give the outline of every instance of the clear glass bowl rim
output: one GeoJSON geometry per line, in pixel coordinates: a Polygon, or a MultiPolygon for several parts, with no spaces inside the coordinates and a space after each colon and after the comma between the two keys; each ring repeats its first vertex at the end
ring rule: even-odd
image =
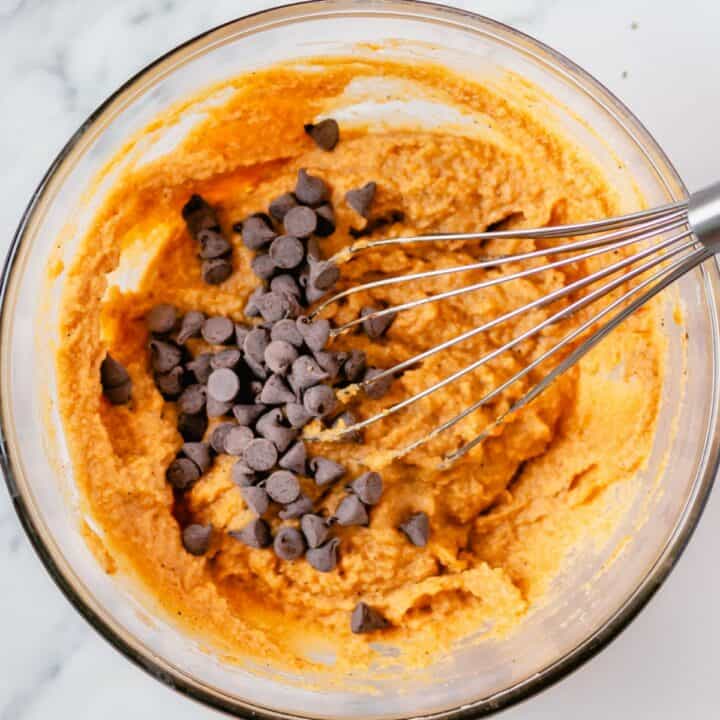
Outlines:
{"type": "MultiPolygon", "coordinates": [[[[17,257],[35,213],[80,142],[116,105],[132,95],[142,80],[164,74],[167,66],[211,47],[214,41],[229,31],[242,29],[246,34],[312,17],[347,17],[392,15],[482,30],[550,65],[605,108],[636,140],[661,177],[669,178],[687,197],[687,191],[678,173],[659,145],[637,117],[601,83],[565,56],[530,36],[502,23],[473,12],[421,0],[307,0],[261,11],[226,22],[192,38],[151,62],[112,93],[83,123],[57,155],[33,193],[16,229],[0,277],[0,330],[4,325],[9,308],[8,289],[17,267],[17,257]]],[[[560,659],[531,677],[490,697],[450,710],[423,717],[439,720],[468,720],[493,714],[530,697],[562,679],[593,657],[619,635],[645,606],[664,582],[684,551],[702,514],[720,464],[720,444],[713,442],[713,456],[706,458],[703,474],[696,483],[671,537],[652,568],[632,595],[601,628],[560,659]]],[[[17,515],[34,549],[53,580],[74,607],[100,635],[127,658],[153,677],[181,693],[208,706],[246,720],[299,720],[301,716],[277,712],[232,699],[182,675],[158,658],[140,651],[130,643],[108,618],[88,605],[56,560],[43,537],[43,530],[37,525],[32,502],[20,491],[8,448],[7,419],[3,410],[0,414],[0,465],[17,515]]],[[[707,434],[718,436],[716,412],[707,434]]],[[[718,263],[712,263],[711,272],[719,278],[718,263]]],[[[717,354],[717,336],[714,345],[717,354]]]]}

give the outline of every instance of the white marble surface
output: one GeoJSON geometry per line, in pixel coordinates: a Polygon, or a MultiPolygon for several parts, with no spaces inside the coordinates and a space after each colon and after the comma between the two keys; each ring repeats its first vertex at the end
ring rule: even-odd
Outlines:
{"type": "MultiPolygon", "coordinates": [[[[88,113],[131,74],[178,43],[223,21],[276,3],[255,0],[0,0],[0,86],[3,100],[0,119],[0,258],[4,254],[25,203],[50,161],[88,113]]],[[[720,177],[720,86],[717,82],[717,29],[720,25],[720,3],[709,0],[603,0],[468,0],[454,4],[506,21],[558,48],[589,70],[627,102],[658,138],[692,189],[720,177]]],[[[502,716],[509,720],[639,718],[711,718],[720,716],[720,699],[715,685],[720,656],[720,572],[716,566],[720,547],[720,499],[716,490],[690,546],[671,577],[641,616],[606,650],[565,681],[502,716]]],[[[49,579],[22,532],[5,493],[0,495],[0,720],[44,720],[48,718],[137,719],[219,717],[172,692],[129,664],[85,624],[49,579]]]]}

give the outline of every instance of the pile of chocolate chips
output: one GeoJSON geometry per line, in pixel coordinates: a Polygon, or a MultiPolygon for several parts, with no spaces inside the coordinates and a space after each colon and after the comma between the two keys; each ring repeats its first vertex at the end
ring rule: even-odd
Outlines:
{"type": "MultiPolygon", "coordinates": [[[[246,246],[256,252],[251,268],[262,282],[246,304],[245,315],[261,319],[255,327],[192,310],[181,316],[173,305],[156,305],[147,315],[150,357],[156,386],[165,399],[178,405],[177,427],[185,442],[165,475],[177,494],[187,492],[211,466],[217,454],[237,456],[231,475],[255,518],[240,530],[229,534],[252,548],[270,547],[282,560],[295,560],[303,555],[316,570],[327,573],[336,567],[340,539],[332,536],[332,526],[368,525],[368,509],[379,501],[383,490],[380,474],[367,472],[349,482],[332,518],[314,511],[332,485],[346,476],[345,467],[325,457],[308,457],[299,431],[309,422],[318,418],[328,426],[350,426],[357,421],[349,411],[339,411],[334,388],[374,378],[381,370],[367,366],[363,351],[333,352],[326,350],[331,328],[327,320],[309,321],[301,312],[328,292],[340,276],[337,266],[322,258],[318,240],[335,232],[335,217],[324,180],[301,169],[293,192],[285,193],[271,202],[267,213],[256,213],[234,226],[246,246]],[[264,516],[275,506],[280,520],[299,520],[299,528],[291,524],[279,526],[274,535],[264,516]],[[193,356],[186,343],[199,336],[215,349],[193,356]],[[313,478],[314,500],[303,492],[299,476],[313,478]],[[204,440],[210,418],[226,418],[204,440]]],[[[222,234],[215,209],[199,195],[193,195],[181,211],[190,235],[199,243],[203,279],[210,284],[220,284],[232,274],[231,245],[222,234]]],[[[124,367],[108,355],[101,369],[102,387],[111,403],[128,402],[132,384],[124,367]]],[[[211,544],[212,525],[188,524],[182,531],[183,546],[193,555],[203,555],[211,544]]],[[[367,632],[387,626],[387,620],[361,601],[351,614],[352,632],[367,632]]],[[[398,527],[415,545],[425,546],[430,531],[426,514],[417,512],[398,527]]],[[[346,203],[366,218],[376,192],[375,182],[346,193],[346,203]]],[[[306,130],[322,149],[331,150],[337,142],[337,126],[324,120],[325,125],[306,126],[306,130]]],[[[370,338],[380,338],[394,320],[393,315],[365,320],[362,327],[370,338]]],[[[391,376],[363,386],[368,395],[377,399],[388,392],[391,376]]],[[[359,432],[345,437],[360,442],[359,432]]],[[[361,312],[365,316],[376,308],[366,307],[361,312]]]]}
{"type": "MultiPolygon", "coordinates": [[[[146,317],[151,336],[149,344],[156,385],[166,399],[178,403],[178,428],[186,442],[167,470],[167,479],[179,493],[188,490],[211,465],[214,455],[222,453],[238,457],[231,474],[255,519],[231,536],[254,548],[272,547],[279,558],[292,561],[305,554],[309,563],[319,571],[328,572],[337,565],[339,539],[331,536],[331,526],[367,525],[369,508],[380,500],[383,482],[377,473],[367,472],[351,481],[332,518],[324,518],[314,510],[329,488],[347,474],[344,467],[326,457],[309,458],[299,432],[309,422],[318,418],[329,426],[355,424],[352,413],[340,411],[333,387],[370,379],[381,371],[368,367],[362,351],[332,352],[326,349],[331,329],[327,319],[309,320],[301,312],[330,290],[340,275],[334,263],[322,259],[318,239],[335,231],[334,212],[328,200],[328,190],[323,180],[300,169],[293,193],[285,193],[271,202],[267,213],[256,213],[234,226],[245,245],[256,253],[251,266],[261,283],[244,308],[246,316],[259,317],[262,324],[251,326],[191,310],[180,319],[174,306],[156,305],[146,317]],[[273,536],[265,516],[275,507],[280,520],[299,520],[299,526],[281,526],[273,536]],[[216,350],[192,357],[185,343],[200,336],[216,350]],[[317,488],[314,500],[303,492],[299,476],[312,478],[317,488]],[[234,418],[215,427],[207,442],[203,442],[209,419],[230,416],[234,418]]],[[[202,243],[216,212],[204,199],[194,194],[182,210],[189,232],[202,243]]],[[[208,526],[189,525],[182,534],[186,548],[195,555],[204,553],[212,535],[208,526]]],[[[367,212],[375,191],[374,182],[347,194],[347,203],[363,214],[367,212]]],[[[378,337],[386,331],[393,318],[369,319],[364,325],[369,336],[378,337]]],[[[386,393],[392,378],[384,378],[366,386],[374,398],[386,393]]],[[[358,432],[349,439],[360,440],[358,432]]]]}
{"type": "MultiPolygon", "coordinates": [[[[251,327],[220,316],[210,317],[193,310],[180,317],[173,305],[156,305],[147,316],[150,354],[156,385],[166,400],[175,402],[178,410],[177,428],[186,442],[167,470],[167,481],[179,492],[188,491],[211,466],[214,456],[221,453],[237,457],[231,473],[247,505],[257,518],[232,536],[250,546],[260,548],[273,544],[277,556],[292,561],[307,551],[307,560],[320,571],[331,571],[336,565],[338,544],[328,533],[334,523],[344,526],[368,524],[368,508],[379,501],[383,484],[378,473],[365,473],[348,484],[348,494],[341,501],[333,518],[326,520],[313,513],[314,501],[302,491],[298,476],[311,477],[319,490],[315,501],[322,499],[328,487],[346,475],[344,467],[325,457],[308,458],[304,442],[298,437],[304,425],[317,418],[331,425],[352,425],[356,419],[347,411],[340,413],[333,385],[353,383],[367,374],[363,352],[335,353],[324,350],[331,329],[327,320],[308,321],[306,317],[286,318],[251,327]],[[281,520],[300,519],[301,532],[295,528],[280,528],[273,541],[268,523],[263,518],[275,503],[281,520]],[[186,344],[193,337],[201,337],[216,350],[192,356],[186,344]],[[233,417],[217,425],[204,442],[210,418],[233,417]]],[[[200,555],[208,546],[196,528],[185,543],[189,551],[200,555]]]]}
{"type": "Polygon", "coordinates": [[[182,209],[182,215],[189,233],[199,244],[199,257],[201,261],[201,272],[203,280],[209,284],[215,285],[220,284],[229,278],[233,270],[231,258],[232,254],[232,244],[223,236],[217,214],[213,208],[198,195],[193,195],[182,209]]]}

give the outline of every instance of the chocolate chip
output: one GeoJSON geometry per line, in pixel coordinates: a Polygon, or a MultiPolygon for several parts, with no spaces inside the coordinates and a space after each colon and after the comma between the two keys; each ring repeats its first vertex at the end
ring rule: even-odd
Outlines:
{"type": "Polygon", "coordinates": [[[257,484],[257,477],[254,471],[249,468],[242,459],[237,461],[236,461],[231,470],[231,477],[234,483],[240,487],[245,487],[257,484]]]}
{"type": "Polygon", "coordinates": [[[103,389],[116,388],[125,385],[130,381],[130,377],[125,367],[108,353],[107,354],[101,364],[100,373],[101,384],[103,389]]]}
{"type": "Polygon", "coordinates": [[[290,425],[295,428],[301,428],[305,425],[312,419],[312,415],[308,412],[302,404],[293,402],[287,404],[285,407],[285,414],[290,425]]]}
{"type": "Polygon", "coordinates": [[[147,326],[150,332],[158,334],[167,334],[173,330],[177,321],[177,311],[174,305],[168,304],[158,304],[151,309],[147,314],[145,318],[147,326]]]}
{"type": "Polygon", "coordinates": [[[307,317],[302,316],[296,319],[297,327],[307,347],[314,352],[320,351],[325,347],[330,335],[330,324],[328,320],[321,318],[311,322],[307,317]]]}
{"type": "Polygon", "coordinates": [[[278,462],[279,467],[300,475],[304,475],[306,470],[306,459],[307,455],[305,445],[303,441],[299,440],[288,449],[278,462]]]}
{"type": "Polygon", "coordinates": [[[235,456],[241,456],[249,444],[254,438],[254,433],[249,427],[238,425],[231,428],[224,437],[224,449],[225,453],[235,456]]]}
{"type": "Polygon", "coordinates": [[[326,203],[316,208],[315,210],[317,217],[317,227],[314,233],[320,237],[326,237],[334,233],[336,226],[335,214],[331,205],[326,203]]]}
{"type": "Polygon", "coordinates": [[[366,472],[354,479],[350,484],[350,488],[359,498],[365,505],[374,505],[378,503],[382,495],[383,489],[382,477],[376,472],[366,472]]]}
{"type": "Polygon", "coordinates": [[[201,265],[201,275],[204,282],[211,285],[218,285],[222,283],[231,276],[233,269],[232,264],[229,260],[222,258],[204,260],[201,265]]]}
{"type": "Polygon", "coordinates": [[[246,247],[255,251],[259,250],[272,241],[276,236],[275,232],[269,226],[262,217],[255,215],[247,218],[242,224],[242,240],[246,247]]]}
{"type": "Polygon", "coordinates": [[[359,430],[355,430],[348,432],[344,432],[344,428],[349,428],[359,421],[351,411],[346,411],[333,420],[332,428],[338,430],[338,432],[343,433],[340,436],[342,441],[347,442],[362,442],[362,435],[359,430]]]}
{"type": "Polygon", "coordinates": [[[338,523],[342,526],[367,525],[369,520],[366,508],[359,498],[354,495],[346,495],[339,504],[335,512],[335,516],[338,523]]]}
{"type": "Polygon", "coordinates": [[[245,360],[246,367],[251,371],[252,375],[257,380],[253,380],[250,384],[252,398],[256,398],[262,390],[262,384],[261,380],[265,380],[268,376],[268,371],[263,363],[259,363],[246,355],[245,360]]]}
{"type": "Polygon", "coordinates": [[[104,389],[103,393],[106,399],[113,405],[122,405],[126,404],[130,401],[132,393],[132,385],[131,381],[127,381],[127,382],[119,386],[104,389]]]}
{"type": "Polygon", "coordinates": [[[296,238],[304,238],[308,237],[316,230],[317,224],[317,215],[313,209],[305,206],[298,206],[288,211],[283,222],[285,230],[288,236],[293,236],[296,238]]]}
{"type": "Polygon", "coordinates": [[[232,402],[238,394],[240,390],[240,380],[237,374],[229,368],[222,368],[212,371],[208,380],[207,389],[208,395],[217,401],[223,403],[232,402]]]}
{"type": "Polygon", "coordinates": [[[310,262],[309,282],[308,289],[313,288],[323,291],[327,291],[336,283],[339,278],[340,272],[338,267],[334,262],[327,260],[320,260],[322,261],[310,262]]]}
{"type": "Polygon", "coordinates": [[[310,123],[304,125],[304,130],[312,139],[319,148],[325,151],[332,151],[337,144],[339,139],[339,129],[338,124],[333,118],[326,118],[316,124],[310,123]]]}
{"type": "Polygon", "coordinates": [[[345,473],[345,467],[330,459],[316,456],[310,459],[309,464],[310,473],[314,478],[317,485],[322,486],[332,483],[340,479],[345,473]]]}
{"type": "Polygon", "coordinates": [[[245,225],[250,217],[259,219],[268,227],[272,228],[273,224],[271,217],[266,212],[254,212],[243,220],[235,222],[232,226],[233,232],[240,234],[242,233],[245,225]]]}
{"type": "Polygon", "coordinates": [[[303,339],[296,325],[296,320],[289,318],[285,318],[274,324],[271,330],[271,337],[272,341],[283,341],[297,348],[303,344],[303,339]]]}
{"type": "Polygon", "coordinates": [[[331,383],[335,383],[339,378],[341,367],[341,363],[337,353],[325,351],[314,352],[314,357],[318,364],[328,375],[328,381],[331,383]]]}
{"type": "Polygon", "coordinates": [[[263,287],[258,287],[249,295],[248,300],[245,306],[244,311],[245,315],[249,317],[258,317],[260,314],[258,303],[259,299],[264,295],[265,291],[263,287]]]}
{"type": "Polygon", "coordinates": [[[232,245],[220,232],[211,229],[201,230],[197,237],[201,247],[199,255],[201,259],[213,259],[220,258],[229,254],[232,250],[232,245]]]}
{"type": "Polygon", "coordinates": [[[300,356],[293,364],[290,375],[291,381],[291,385],[298,391],[302,391],[329,378],[327,374],[311,356],[300,356]]]}
{"type": "Polygon", "coordinates": [[[293,303],[293,297],[271,291],[263,294],[257,301],[258,308],[264,320],[269,323],[276,322],[284,318],[290,317],[293,313],[293,309],[297,303],[293,303]]]}
{"type": "Polygon", "coordinates": [[[178,399],[178,408],[181,412],[189,414],[195,414],[199,413],[205,408],[206,400],[206,388],[202,385],[198,384],[194,384],[187,387],[182,393],[178,399]]]}
{"type": "Polygon", "coordinates": [[[256,428],[257,432],[265,438],[271,441],[276,447],[279,453],[284,453],[297,436],[297,431],[282,424],[283,417],[282,412],[279,408],[274,408],[262,416],[257,422],[256,428]]]}
{"type": "Polygon", "coordinates": [[[269,470],[276,465],[278,455],[276,447],[272,442],[265,438],[257,438],[249,443],[242,454],[246,464],[253,470],[260,472],[264,472],[269,470]]]}
{"type": "Polygon", "coordinates": [[[281,340],[272,340],[266,348],[264,355],[265,362],[269,369],[273,372],[280,375],[285,375],[290,369],[293,362],[298,358],[298,352],[296,348],[288,342],[281,340]]]}
{"type": "Polygon", "coordinates": [[[269,207],[269,213],[276,221],[281,222],[283,221],[285,216],[290,210],[298,205],[296,198],[292,193],[284,193],[271,201],[269,207]]]}
{"type": "Polygon", "coordinates": [[[386,618],[380,612],[361,601],[355,607],[351,615],[351,631],[356,634],[368,633],[386,628],[389,624],[386,618]]]}
{"type": "Polygon", "coordinates": [[[242,358],[242,354],[239,349],[231,348],[214,354],[210,360],[210,365],[213,370],[216,370],[226,368],[233,370],[237,370],[240,366],[242,358]]]}
{"type": "Polygon", "coordinates": [[[338,558],[338,550],[340,543],[339,538],[332,538],[319,547],[308,550],[305,557],[311,566],[320,572],[331,572],[337,566],[338,558]]]}
{"type": "Polygon", "coordinates": [[[187,363],[184,367],[194,375],[198,383],[205,384],[207,383],[212,370],[211,365],[212,353],[202,353],[187,363]]]}
{"type": "MultiPolygon", "coordinates": [[[[397,313],[393,312],[388,314],[365,319],[362,323],[362,327],[366,334],[371,339],[378,339],[385,333],[392,324],[396,317],[397,313]]],[[[371,307],[363,307],[360,312],[361,318],[379,310],[379,308],[371,307]]]]}
{"type": "Polygon", "coordinates": [[[191,338],[200,336],[199,335],[206,318],[203,312],[191,310],[186,313],[183,317],[180,325],[180,329],[177,336],[177,342],[181,345],[185,343],[191,338]]]}
{"type": "Polygon", "coordinates": [[[241,487],[241,494],[248,508],[256,515],[260,517],[266,513],[269,507],[269,498],[267,493],[264,488],[250,485],[251,486],[241,487]]]}
{"type": "Polygon", "coordinates": [[[225,422],[216,426],[211,433],[209,441],[212,448],[216,453],[220,454],[225,452],[225,439],[230,430],[234,428],[235,424],[231,422],[225,422]]]}
{"type": "Polygon", "coordinates": [[[208,395],[206,402],[206,412],[208,417],[214,418],[221,417],[229,413],[233,406],[232,402],[222,402],[208,395]]]}
{"type": "Polygon", "coordinates": [[[201,556],[205,554],[209,546],[212,533],[212,525],[191,524],[182,530],[182,542],[185,549],[191,554],[197,556],[201,556]]]}
{"type": "Polygon", "coordinates": [[[279,518],[285,520],[300,518],[301,517],[313,509],[313,502],[307,495],[300,495],[300,497],[294,501],[286,505],[285,508],[278,513],[279,518]]]}
{"type": "Polygon", "coordinates": [[[269,341],[268,332],[263,328],[255,328],[247,334],[243,344],[243,349],[246,357],[260,363],[264,362],[264,353],[269,341]]]}
{"type": "Polygon", "coordinates": [[[295,528],[291,527],[281,527],[276,534],[273,544],[273,548],[277,556],[282,560],[289,561],[299,558],[305,552],[305,541],[301,532],[295,528]]]}
{"type": "MultiPolygon", "coordinates": [[[[303,261],[305,253],[304,247],[301,241],[296,237],[288,234],[277,237],[272,243],[269,250],[269,255],[276,268],[289,269],[295,268],[303,261]]],[[[314,215],[313,211],[307,208],[298,208],[292,211],[288,215],[302,210],[306,210],[314,215]]]]}
{"type": "Polygon", "coordinates": [[[238,404],[233,406],[233,413],[239,424],[247,426],[252,424],[265,412],[265,408],[259,404],[238,404]]]}
{"type": "Polygon", "coordinates": [[[350,382],[357,382],[363,377],[366,367],[366,356],[363,350],[351,350],[348,357],[345,361],[342,368],[342,373],[346,380],[350,382]]]}
{"type": "Polygon", "coordinates": [[[247,325],[240,323],[235,323],[235,342],[238,347],[242,349],[245,338],[252,328],[247,325]]]}
{"type": "Polygon", "coordinates": [[[406,520],[400,524],[399,529],[407,536],[411,543],[419,547],[425,547],[428,541],[430,532],[429,519],[426,513],[419,512],[412,515],[406,520]]]}
{"type": "Polygon", "coordinates": [[[235,328],[233,323],[228,317],[216,316],[207,319],[204,323],[201,330],[203,338],[209,343],[215,345],[222,345],[227,343],[234,338],[235,328]]]}
{"type": "Polygon", "coordinates": [[[261,549],[269,546],[272,541],[272,537],[270,529],[267,523],[259,518],[254,519],[239,531],[233,531],[229,532],[230,535],[244,544],[252,548],[261,549]]]}
{"type": "Polygon", "coordinates": [[[327,385],[317,385],[306,390],[303,395],[303,404],[306,410],[313,416],[322,418],[326,417],[334,412],[337,406],[337,401],[333,389],[327,385]]]}
{"type": "MultiPolygon", "coordinates": [[[[261,415],[257,422],[257,430],[263,437],[267,437],[267,431],[271,428],[282,424],[283,418],[282,410],[279,408],[272,408],[261,415]]],[[[258,407],[262,407],[262,405],[258,405],[258,407]]]]}
{"type": "Polygon", "coordinates": [[[208,421],[205,414],[195,414],[179,413],[177,421],[177,427],[184,440],[188,442],[201,441],[207,428],[208,421]]]}
{"type": "Polygon", "coordinates": [[[151,353],[151,360],[153,369],[159,373],[167,373],[175,367],[179,365],[182,359],[182,351],[178,346],[172,343],[155,339],[149,342],[151,353]]]}
{"type": "Polygon", "coordinates": [[[155,385],[165,400],[175,400],[181,393],[183,389],[185,372],[181,366],[177,366],[167,373],[155,373],[154,376],[155,385]]]}
{"type": "Polygon", "coordinates": [[[327,290],[319,289],[313,285],[308,284],[305,290],[305,305],[312,305],[316,302],[322,298],[327,294],[327,290]]]}
{"type": "Polygon", "coordinates": [[[365,370],[363,380],[364,384],[364,390],[367,396],[373,399],[380,399],[388,392],[392,383],[392,376],[388,375],[381,379],[373,382],[373,379],[385,371],[377,368],[370,367],[365,370]]]}
{"type": "Polygon", "coordinates": [[[212,464],[212,457],[209,443],[203,442],[189,442],[183,444],[181,450],[184,456],[192,460],[198,467],[201,473],[207,472],[210,468],[212,464]]]}
{"type": "Polygon", "coordinates": [[[186,490],[200,478],[200,470],[196,464],[189,458],[181,457],[183,458],[176,458],[168,467],[166,471],[166,479],[173,487],[179,490],[186,490]]]}
{"type": "Polygon", "coordinates": [[[349,190],[345,195],[345,199],[348,205],[360,215],[364,217],[368,216],[369,209],[375,196],[377,186],[376,183],[371,181],[359,188],[349,190]]]}
{"type": "Polygon", "coordinates": [[[328,192],[327,186],[321,178],[310,175],[304,168],[299,170],[294,196],[303,204],[313,206],[321,204],[327,198],[328,192]]]}
{"type": "Polygon", "coordinates": [[[272,374],[265,383],[259,397],[261,403],[269,405],[281,405],[295,400],[294,393],[290,390],[281,376],[277,374],[272,374]]]}
{"type": "MultiPolygon", "coordinates": [[[[275,264],[270,255],[266,253],[262,253],[255,256],[251,262],[251,269],[256,276],[263,280],[269,280],[275,274],[276,268],[275,264]]],[[[260,307],[259,302],[256,304],[260,307]]]]}
{"type": "Polygon", "coordinates": [[[191,235],[196,239],[200,231],[207,229],[212,229],[219,230],[219,224],[216,212],[213,207],[197,194],[193,194],[182,208],[182,216],[191,235]]]}
{"type": "Polygon", "coordinates": [[[300,525],[307,543],[310,548],[318,548],[327,538],[329,531],[328,525],[324,519],[318,515],[314,514],[306,514],[301,518],[300,525]]]}
{"type": "Polygon", "coordinates": [[[272,473],[266,480],[266,489],[269,495],[274,501],[285,505],[290,503],[297,499],[300,493],[300,486],[297,477],[291,472],[284,470],[279,470],[272,473]]]}
{"type": "Polygon", "coordinates": [[[297,301],[301,297],[302,292],[295,279],[292,275],[285,273],[283,274],[277,275],[270,281],[270,290],[276,293],[293,296],[297,301]]]}

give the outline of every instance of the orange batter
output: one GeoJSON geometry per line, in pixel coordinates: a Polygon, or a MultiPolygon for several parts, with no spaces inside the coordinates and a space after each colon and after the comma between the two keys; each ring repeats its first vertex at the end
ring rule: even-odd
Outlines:
{"type": "MultiPolygon", "coordinates": [[[[76,479],[103,534],[103,544],[119,571],[134,573],[177,621],[239,657],[247,654],[297,666],[309,663],[297,638],[322,637],[337,650],[339,667],[366,665],[375,656],[369,642],[380,640],[401,646],[407,662],[424,661],[488,622],[498,631],[510,631],[543,596],[571,547],[595,527],[607,487],[630,481],[648,456],[653,439],[663,367],[663,345],[655,305],[636,314],[540,398],[449,470],[437,470],[437,456],[474,437],[538,378],[529,378],[431,443],[382,468],[385,492],[367,527],[341,528],[342,550],[338,570],[321,575],[304,561],[282,562],[270,551],[249,549],[222,531],[240,529],[250,516],[228,471],[233,459],[223,455],[187,496],[192,517],[217,529],[207,555],[195,558],[183,550],[165,470],[181,445],[173,409],[156,390],[149,367],[145,313],[160,301],[242,320],[244,304],[256,281],[249,269],[250,255],[230,226],[293,187],[298,168],[305,167],[329,183],[338,221],[336,233],[320,243],[327,256],[350,243],[349,228],[360,220],[342,200],[346,191],[374,179],[378,184],[375,211],[402,210],[405,219],[390,230],[397,235],[481,229],[499,221],[531,227],[603,217],[619,211],[618,198],[596,167],[564,138],[494,90],[439,68],[335,59],[259,71],[230,83],[231,97],[211,112],[173,152],[123,176],[113,189],[72,265],[64,299],[58,364],[61,406],[76,479]],[[340,142],[331,153],[318,149],[303,131],[303,124],[334,112],[351,82],[378,76],[408,84],[478,122],[428,128],[342,123],[340,142]],[[233,239],[235,274],[219,287],[205,285],[179,210],[193,192],[217,205],[225,234],[233,239]],[[127,367],[133,379],[133,401],[127,406],[110,406],[102,396],[98,368],[107,350],[127,367]],[[369,636],[350,635],[349,613],[360,599],[378,608],[390,620],[391,628],[369,636]],[[123,291],[106,280],[127,253],[152,252],[137,287],[123,291]],[[398,522],[416,510],[428,513],[432,533],[427,548],[414,547],[397,529],[398,522]],[[624,372],[611,374],[622,359],[624,372]]],[[[372,363],[382,368],[567,283],[589,268],[579,264],[400,314],[381,343],[353,334],[340,338],[337,348],[362,347],[372,363]]],[[[403,413],[366,429],[364,445],[323,443],[308,450],[340,459],[354,475],[463,409],[557,341],[569,327],[561,323],[403,413]]],[[[429,360],[397,381],[384,400],[361,399],[355,409],[362,418],[452,373],[548,315],[538,310],[429,360]]],[[[415,247],[364,254],[344,267],[342,283],[469,262],[481,255],[535,247],[530,240],[511,245],[415,247]]],[[[395,286],[374,292],[371,299],[394,304],[487,275],[450,276],[418,287],[395,286]]],[[[337,323],[352,318],[371,298],[355,296],[335,313],[337,323]]],[[[342,488],[326,500],[332,512],[342,488]]]]}

